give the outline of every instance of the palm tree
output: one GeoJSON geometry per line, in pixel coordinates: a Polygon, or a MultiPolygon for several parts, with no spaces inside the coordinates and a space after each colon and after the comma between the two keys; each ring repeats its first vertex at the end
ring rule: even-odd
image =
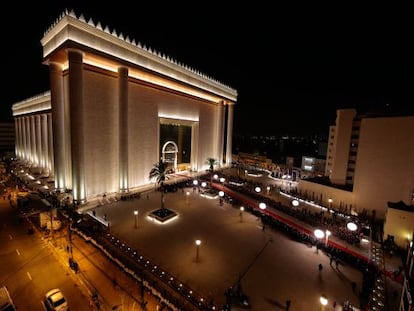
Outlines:
{"type": "Polygon", "coordinates": [[[164,183],[168,178],[167,173],[168,163],[161,160],[157,163],[154,164],[154,166],[149,173],[149,178],[151,179],[156,178],[156,183],[160,186],[161,196],[161,208],[164,209],[164,183]]]}
{"type": "Polygon", "coordinates": [[[217,165],[218,163],[216,159],[211,157],[207,159],[207,164],[209,165],[210,177],[210,185],[212,182],[213,175],[214,169],[214,165],[217,165]]]}

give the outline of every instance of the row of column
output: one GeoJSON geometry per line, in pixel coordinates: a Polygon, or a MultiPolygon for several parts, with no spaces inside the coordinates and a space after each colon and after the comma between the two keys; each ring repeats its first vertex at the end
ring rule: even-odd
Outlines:
{"type": "Polygon", "coordinates": [[[15,131],[16,135],[15,150],[17,157],[27,162],[30,166],[40,168],[43,173],[53,173],[53,142],[52,119],[51,113],[44,113],[35,115],[16,117],[15,120],[15,131]]]}

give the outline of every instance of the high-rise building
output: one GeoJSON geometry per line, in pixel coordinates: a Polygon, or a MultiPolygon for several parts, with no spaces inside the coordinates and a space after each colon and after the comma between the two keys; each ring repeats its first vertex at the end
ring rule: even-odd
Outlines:
{"type": "Polygon", "coordinates": [[[325,204],[352,214],[366,214],[370,217],[385,221],[390,203],[402,202],[406,207],[404,213],[409,212],[404,217],[405,221],[397,221],[398,225],[386,226],[395,222],[387,219],[384,231],[385,238],[389,235],[393,237],[395,243],[405,248],[409,237],[413,235],[414,211],[413,199],[414,179],[414,115],[386,114],[382,113],[360,114],[354,109],[337,110],[336,124],[330,127],[325,173],[327,177],[322,184],[315,180],[311,181],[307,180],[301,181],[299,186],[300,190],[313,193],[315,197],[320,197],[325,204]]]}

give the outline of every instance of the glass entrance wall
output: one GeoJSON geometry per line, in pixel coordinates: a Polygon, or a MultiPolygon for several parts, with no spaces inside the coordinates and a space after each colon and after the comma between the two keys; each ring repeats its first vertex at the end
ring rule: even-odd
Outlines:
{"type": "Polygon", "coordinates": [[[171,163],[175,171],[176,171],[184,167],[190,166],[191,160],[191,134],[192,129],[191,126],[177,123],[172,124],[160,123],[160,158],[167,162],[171,163]]]}

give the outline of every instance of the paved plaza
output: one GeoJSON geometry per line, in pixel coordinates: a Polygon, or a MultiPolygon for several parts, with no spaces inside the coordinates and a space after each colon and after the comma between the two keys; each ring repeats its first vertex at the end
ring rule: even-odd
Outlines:
{"type": "MultiPolygon", "coordinates": [[[[165,206],[178,213],[178,217],[168,223],[160,224],[146,216],[161,205],[161,192],[150,192],[139,199],[115,202],[94,208],[97,217],[106,217],[110,225],[110,231],[150,259],[151,263],[165,270],[218,306],[222,306],[226,300],[224,293],[231,286],[235,285],[240,277],[243,292],[249,297],[250,310],[284,310],[287,300],[291,301],[291,310],[321,310],[319,299],[321,295],[325,295],[329,302],[326,310],[331,310],[335,301],[338,305],[346,301],[356,306],[360,306],[358,293],[362,284],[362,272],[341,263],[337,268],[335,264],[330,265],[329,259],[324,253],[306,245],[292,240],[282,232],[268,228],[263,229],[261,221],[254,215],[239,210],[226,203],[220,205],[218,199],[207,199],[191,188],[165,194],[165,206]],[[356,281],[357,287],[354,292],[351,283],[356,281]],[[197,251],[196,240],[202,240],[197,251]],[[134,215],[134,209],[138,210],[138,216],[134,215]],[[323,266],[322,270],[317,269],[319,264],[323,266]]],[[[232,310],[239,310],[234,305],[232,310]]]]}

